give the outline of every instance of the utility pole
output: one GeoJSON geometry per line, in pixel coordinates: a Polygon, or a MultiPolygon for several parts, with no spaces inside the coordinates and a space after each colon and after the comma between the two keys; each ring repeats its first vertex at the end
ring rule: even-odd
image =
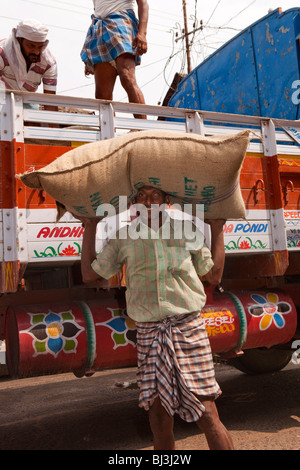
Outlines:
{"type": "Polygon", "coordinates": [[[188,36],[187,14],[186,9],[186,0],[182,0],[183,9],[184,19],[184,34],[186,43],[186,47],[187,65],[187,70],[189,74],[191,71],[191,67],[190,48],[188,36]]]}

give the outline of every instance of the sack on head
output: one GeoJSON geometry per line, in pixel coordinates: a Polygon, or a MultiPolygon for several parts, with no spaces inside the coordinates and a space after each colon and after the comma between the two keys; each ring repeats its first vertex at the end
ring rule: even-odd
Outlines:
{"type": "Polygon", "coordinates": [[[239,175],[249,141],[249,130],[234,134],[205,137],[200,135],[169,131],[156,130],[131,133],[111,139],[83,145],[64,154],[42,169],[19,176],[23,183],[31,188],[42,189],[58,202],[59,216],[62,216],[61,207],[79,216],[96,217],[97,209],[101,204],[112,204],[117,213],[119,209],[119,196],[125,196],[131,201],[138,188],[144,185],[148,185],[159,188],[172,196],[172,201],[189,204],[204,204],[205,217],[231,219],[245,218],[245,208],[239,185],[239,175]]]}

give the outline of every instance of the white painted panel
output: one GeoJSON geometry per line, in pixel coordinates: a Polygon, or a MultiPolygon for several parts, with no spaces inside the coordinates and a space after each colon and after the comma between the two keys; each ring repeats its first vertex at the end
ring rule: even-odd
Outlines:
{"type": "Polygon", "coordinates": [[[3,209],[3,240],[4,246],[3,259],[7,262],[14,261],[18,259],[18,254],[17,235],[16,237],[17,229],[17,208],[11,209],[3,209]]]}
{"type": "Polygon", "coordinates": [[[279,209],[275,210],[270,210],[270,219],[272,227],[272,231],[273,249],[276,251],[288,250],[287,249],[286,228],[283,209],[279,209]]]}
{"type": "Polygon", "coordinates": [[[226,253],[234,254],[253,253],[270,252],[272,249],[272,228],[270,222],[270,214],[268,210],[248,210],[246,213],[246,220],[228,220],[224,226],[224,235],[225,249],[226,253]]]}
{"type": "MultiPolygon", "coordinates": [[[[26,214],[27,222],[28,224],[41,222],[42,223],[56,223],[57,211],[54,207],[53,209],[49,208],[44,208],[42,209],[26,209],[26,214]]],[[[68,212],[64,214],[64,215],[60,220],[60,222],[67,222],[72,221],[74,222],[75,220],[72,215],[68,212]]]]}
{"type": "Polygon", "coordinates": [[[0,339],[0,364],[4,365],[5,363],[6,365],[6,348],[5,341],[1,341],[0,339]]]}
{"type": "Polygon", "coordinates": [[[81,240],[74,242],[76,241],[69,240],[65,241],[49,240],[50,241],[36,242],[28,242],[28,261],[31,263],[39,263],[47,261],[56,262],[65,262],[70,260],[75,261],[80,259],[81,247],[81,240]]]}
{"type": "Polygon", "coordinates": [[[284,212],[285,221],[286,227],[287,245],[289,251],[300,251],[300,210],[289,210],[284,212]]]}
{"type": "Polygon", "coordinates": [[[244,253],[250,253],[257,254],[263,252],[268,252],[272,250],[272,239],[270,235],[252,235],[246,236],[242,235],[238,236],[228,235],[224,235],[225,248],[225,252],[230,254],[235,253],[241,254],[244,253]]]}
{"type": "Polygon", "coordinates": [[[28,242],[39,242],[47,240],[61,241],[82,239],[84,229],[81,224],[75,223],[58,223],[56,224],[47,223],[43,224],[28,224],[28,242]]]}

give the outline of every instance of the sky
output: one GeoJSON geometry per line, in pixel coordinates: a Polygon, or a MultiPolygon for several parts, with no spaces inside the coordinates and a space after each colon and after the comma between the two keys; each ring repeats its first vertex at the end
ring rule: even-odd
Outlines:
{"type": "MultiPolygon", "coordinates": [[[[94,8],[92,0],[1,0],[1,38],[7,37],[20,20],[27,18],[35,18],[49,27],[49,47],[58,64],[58,83],[57,94],[87,98],[94,98],[94,79],[85,77],[83,64],[80,58],[80,53],[94,8]]],[[[142,57],[142,64],[136,68],[137,81],[142,90],[147,104],[155,105],[162,103],[176,72],[187,73],[185,42],[181,37],[184,26],[182,0],[148,0],[150,11],[148,29],[148,53],[142,57]]],[[[210,2],[201,0],[186,0],[188,31],[199,29],[190,38],[193,42],[191,46],[191,63],[192,69],[226,42],[251,24],[267,14],[269,10],[281,7],[284,11],[298,6],[296,0],[211,0],[210,2]],[[203,28],[199,30],[201,20],[203,28]]],[[[113,100],[127,102],[127,96],[117,79],[113,100]]]]}

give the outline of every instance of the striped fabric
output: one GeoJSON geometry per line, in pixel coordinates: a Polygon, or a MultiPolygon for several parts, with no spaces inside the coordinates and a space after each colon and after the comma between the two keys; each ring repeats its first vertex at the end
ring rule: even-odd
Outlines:
{"type": "Polygon", "coordinates": [[[21,90],[23,91],[36,92],[40,84],[43,83],[43,90],[56,92],[57,82],[57,66],[56,61],[48,49],[48,48],[43,51],[41,55],[40,61],[36,63],[32,63],[28,71],[27,72],[25,60],[20,51],[18,50],[19,69],[24,71],[21,83],[17,80],[16,75],[10,62],[10,56],[8,56],[6,48],[7,44],[7,40],[0,40],[0,79],[5,85],[7,89],[21,90]]]}
{"type": "Polygon", "coordinates": [[[222,393],[216,381],[210,345],[205,328],[199,312],[195,312],[188,315],[170,317],[158,323],[137,323],[138,370],[137,374],[138,384],[140,389],[139,406],[148,410],[156,397],[160,398],[162,404],[171,417],[176,413],[185,421],[192,422],[199,420],[206,408],[194,395],[215,399],[222,393]]]}
{"type": "Polygon", "coordinates": [[[94,6],[94,12],[95,16],[105,17],[112,13],[115,13],[121,11],[125,11],[130,9],[134,10],[136,4],[136,0],[93,0],[94,6]]]}
{"type": "MultiPolygon", "coordinates": [[[[89,28],[81,53],[81,59],[89,69],[93,69],[94,64],[105,62],[114,62],[119,55],[126,53],[135,54],[132,45],[133,41],[138,31],[138,21],[133,10],[122,11],[124,12],[113,13],[104,18],[96,17],[92,14],[92,23],[89,28]]],[[[135,62],[138,66],[141,61],[140,56],[135,55],[135,62]]]]}
{"type": "Polygon", "coordinates": [[[206,297],[204,289],[198,275],[203,276],[212,268],[213,264],[210,251],[204,244],[204,239],[202,233],[197,231],[198,236],[196,241],[191,245],[183,233],[182,238],[176,238],[176,225],[173,220],[167,219],[159,231],[155,232],[138,219],[134,219],[128,227],[123,227],[118,233],[118,237],[109,241],[100,252],[91,267],[103,278],[108,279],[121,271],[125,264],[126,298],[128,315],[134,320],[140,322],[159,321],[171,315],[185,314],[201,310],[206,302],[206,297]],[[168,238],[164,238],[164,234],[170,229],[168,238]]]}

